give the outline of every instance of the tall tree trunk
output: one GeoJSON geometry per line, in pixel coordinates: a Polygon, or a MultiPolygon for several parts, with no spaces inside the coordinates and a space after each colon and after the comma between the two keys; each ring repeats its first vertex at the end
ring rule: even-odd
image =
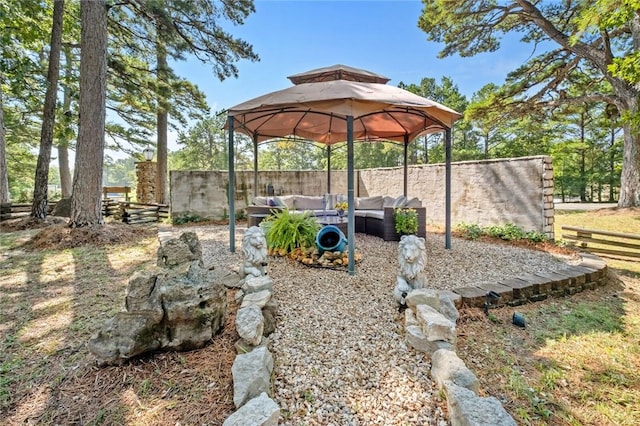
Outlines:
{"type": "MultiPolygon", "coordinates": [[[[58,159],[61,187],[62,198],[69,198],[71,195],[72,182],[69,159],[69,140],[66,138],[67,132],[62,133],[66,136],[59,139],[57,147],[58,151],[58,159]]],[[[70,83],[73,78],[72,74],[73,68],[73,58],[69,47],[64,47],[63,50],[65,57],[65,74],[64,78],[65,82],[63,90],[63,111],[65,112],[64,121],[66,126],[71,125],[71,90],[70,83]]]]}
{"type": "Polygon", "coordinates": [[[81,53],[80,72],[79,127],[74,176],[71,201],[71,214],[70,227],[78,227],[102,223],[101,200],[101,189],[104,151],[106,103],[107,37],[107,11],[105,0],[82,0],[81,5],[81,53]]]}
{"type": "Polygon", "coordinates": [[[158,30],[157,49],[157,59],[158,97],[157,128],[157,163],[156,186],[156,203],[165,204],[167,200],[166,193],[167,167],[167,149],[168,127],[168,101],[169,91],[167,90],[168,78],[168,68],[166,48],[162,39],[162,29],[160,25],[157,25],[158,30]]]}
{"type": "Polygon", "coordinates": [[[0,204],[10,203],[10,199],[8,183],[8,177],[6,155],[6,143],[3,111],[2,88],[0,84],[0,204]]]}
{"type": "Polygon", "coordinates": [[[53,18],[47,79],[48,83],[45,98],[38,159],[36,168],[34,192],[31,215],[35,219],[44,219],[47,213],[48,193],[48,182],[49,164],[51,160],[51,153],[53,142],[53,133],[55,121],[55,111],[59,73],[60,52],[62,41],[62,31],[64,11],[64,0],[54,1],[53,18]]]}
{"type": "MultiPolygon", "coordinates": [[[[623,135],[624,139],[622,171],[621,176],[621,185],[618,203],[618,207],[635,207],[640,206],[640,134],[637,128],[627,121],[623,121],[623,135]]],[[[626,109],[630,117],[636,117],[640,112],[638,109],[638,96],[634,91],[630,90],[626,92],[618,95],[625,103],[625,108],[621,108],[621,105],[617,105],[619,110],[626,109]]]]}
{"type": "Polygon", "coordinates": [[[618,207],[629,207],[640,206],[640,136],[637,132],[633,132],[630,124],[626,123],[624,126],[624,137],[623,160],[621,179],[621,186],[618,207]]]}

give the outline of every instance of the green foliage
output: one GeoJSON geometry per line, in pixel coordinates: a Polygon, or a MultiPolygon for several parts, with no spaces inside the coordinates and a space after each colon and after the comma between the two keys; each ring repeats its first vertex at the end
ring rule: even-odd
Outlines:
{"type": "Polygon", "coordinates": [[[409,208],[399,208],[394,210],[395,229],[398,234],[405,235],[416,234],[418,230],[418,222],[417,213],[415,209],[409,208]]]}
{"type": "Polygon", "coordinates": [[[181,225],[189,223],[195,223],[205,221],[206,219],[196,214],[191,213],[187,212],[185,214],[171,218],[171,223],[175,225],[181,225]]]}
{"type": "Polygon", "coordinates": [[[320,226],[314,217],[308,212],[301,213],[291,212],[287,209],[283,209],[279,211],[273,211],[273,214],[261,222],[261,225],[265,231],[265,235],[269,249],[283,250],[288,253],[299,247],[303,248],[312,247],[315,243],[315,238],[320,228],[320,226]]]}
{"type": "Polygon", "coordinates": [[[486,234],[483,232],[483,228],[476,224],[467,224],[463,222],[455,226],[455,231],[464,235],[467,239],[475,240],[486,234]]]}
{"type": "Polygon", "coordinates": [[[495,225],[483,227],[476,224],[471,224],[461,223],[455,226],[455,231],[461,234],[466,238],[475,240],[483,236],[487,236],[508,241],[527,240],[534,242],[544,242],[548,240],[548,237],[543,233],[535,231],[530,231],[526,232],[521,228],[513,224],[508,223],[503,226],[499,226],[495,225]]]}

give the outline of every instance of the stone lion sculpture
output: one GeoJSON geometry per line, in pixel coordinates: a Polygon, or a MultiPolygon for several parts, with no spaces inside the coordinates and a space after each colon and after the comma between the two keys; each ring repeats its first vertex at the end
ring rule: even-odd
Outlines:
{"type": "Polygon", "coordinates": [[[415,289],[423,288],[426,284],[426,280],[423,272],[426,262],[426,250],[425,239],[414,235],[403,235],[399,243],[398,258],[400,269],[397,278],[397,282],[393,294],[398,303],[401,308],[405,306],[405,299],[409,292],[415,289]]]}
{"type": "Polygon", "coordinates": [[[260,277],[267,274],[267,244],[263,229],[257,226],[253,226],[248,228],[243,237],[242,244],[242,250],[244,255],[244,259],[239,271],[240,278],[244,279],[248,276],[260,277]]]}

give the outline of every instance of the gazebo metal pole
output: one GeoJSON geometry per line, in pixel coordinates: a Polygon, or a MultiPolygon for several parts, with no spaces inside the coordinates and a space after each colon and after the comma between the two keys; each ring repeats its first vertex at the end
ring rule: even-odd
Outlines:
{"type": "Polygon", "coordinates": [[[451,249],[451,149],[452,151],[451,142],[451,129],[448,127],[445,131],[445,249],[451,249]]]}
{"type": "MultiPolygon", "coordinates": [[[[331,194],[331,145],[327,145],[327,194],[331,194]]],[[[330,207],[333,208],[333,206],[330,207]]]]}
{"type": "Polygon", "coordinates": [[[235,253],[235,207],[234,203],[235,199],[235,182],[234,159],[234,129],[233,116],[228,116],[228,160],[229,186],[228,190],[229,208],[229,228],[230,252],[235,253]]]}
{"type": "Polygon", "coordinates": [[[258,192],[258,142],[257,135],[254,135],[253,139],[254,159],[254,197],[257,197],[259,195],[258,192]]]}
{"type": "Polygon", "coordinates": [[[404,146],[403,157],[404,171],[403,190],[403,194],[405,198],[407,197],[408,189],[408,145],[409,141],[408,139],[408,135],[404,135],[404,146]]]}
{"type": "Polygon", "coordinates": [[[346,117],[347,131],[347,159],[348,187],[347,191],[348,213],[347,233],[348,245],[348,273],[351,275],[355,275],[355,238],[354,193],[354,152],[353,129],[353,116],[349,115],[346,117]]]}

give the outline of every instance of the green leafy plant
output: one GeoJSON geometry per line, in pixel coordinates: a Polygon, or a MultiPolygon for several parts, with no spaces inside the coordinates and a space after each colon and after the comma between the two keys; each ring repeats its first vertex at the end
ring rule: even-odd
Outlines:
{"type": "Polygon", "coordinates": [[[399,208],[394,210],[395,229],[398,234],[407,235],[412,234],[416,234],[418,229],[418,222],[417,211],[412,208],[399,208]]]}
{"type": "Polygon", "coordinates": [[[291,212],[287,209],[283,209],[279,211],[274,210],[273,214],[261,222],[260,226],[264,229],[268,247],[273,250],[283,251],[289,253],[299,247],[312,247],[315,243],[315,238],[320,228],[320,226],[314,217],[308,212],[301,213],[291,212]]]}
{"type": "Polygon", "coordinates": [[[196,214],[189,213],[185,213],[185,214],[178,216],[174,217],[173,216],[171,220],[174,225],[180,225],[188,223],[194,223],[201,222],[205,220],[204,218],[196,214]]]}
{"type": "Polygon", "coordinates": [[[469,224],[461,223],[456,226],[455,230],[467,238],[474,240],[484,236],[488,236],[501,239],[507,241],[528,240],[534,242],[544,242],[548,240],[548,237],[544,233],[533,231],[526,232],[521,228],[513,224],[508,223],[503,226],[494,225],[490,226],[482,227],[476,224],[469,224]]]}

